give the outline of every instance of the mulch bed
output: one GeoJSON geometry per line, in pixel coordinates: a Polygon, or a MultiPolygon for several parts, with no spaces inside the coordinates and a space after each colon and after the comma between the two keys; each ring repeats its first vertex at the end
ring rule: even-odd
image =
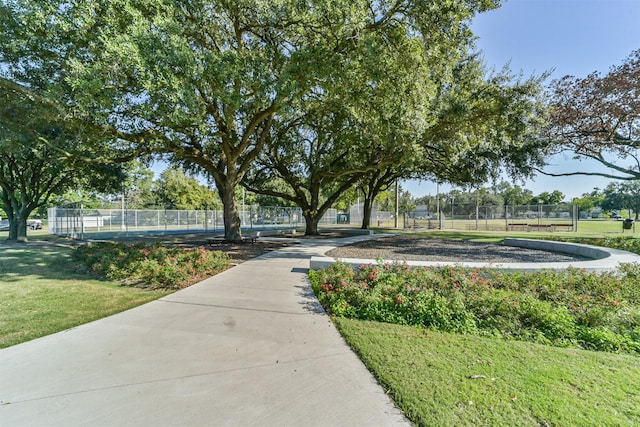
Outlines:
{"type": "Polygon", "coordinates": [[[247,242],[239,244],[227,243],[217,243],[212,245],[208,245],[206,239],[193,246],[204,246],[208,249],[213,250],[219,250],[227,253],[231,258],[233,263],[240,263],[256,257],[268,252],[280,249],[298,243],[292,239],[318,239],[339,238],[352,236],[352,234],[339,231],[333,231],[331,232],[323,232],[317,236],[305,236],[301,234],[276,236],[279,238],[290,239],[292,241],[272,241],[267,238],[260,238],[254,243],[247,242]]]}
{"type": "Polygon", "coordinates": [[[294,242],[278,242],[262,240],[259,240],[254,243],[247,242],[238,244],[228,243],[217,243],[209,246],[205,240],[199,245],[211,250],[221,251],[227,253],[230,257],[232,263],[238,264],[266,253],[286,247],[296,243],[294,242]]]}
{"type": "Polygon", "coordinates": [[[298,243],[293,239],[322,239],[348,237],[354,234],[347,231],[336,230],[334,231],[322,231],[320,235],[316,236],[304,236],[303,234],[287,235],[281,235],[275,236],[282,240],[277,241],[269,240],[269,238],[259,238],[256,242],[232,243],[221,242],[210,245],[208,243],[209,236],[202,233],[195,233],[155,235],[151,234],[126,238],[113,239],[123,241],[141,241],[169,246],[177,246],[187,248],[192,248],[203,247],[209,250],[218,250],[227,253],[230,257],[232,263],[238,264],[266,253],[286,247],[298,243]]]}
{"type": "Polygon", "coordinates": [[[498,244],[446,239],[416,237],[412,236],[393,236],[359,242],[351,245],[339,247],[327,252],[327,256],[338,258],[351,258],[374,259],[380,258],[388,260],[411,261],[480,262],[497,263],[528,262],[563,262],[588,260],[588,258],[566,254],[514,247],[498,244]]]}

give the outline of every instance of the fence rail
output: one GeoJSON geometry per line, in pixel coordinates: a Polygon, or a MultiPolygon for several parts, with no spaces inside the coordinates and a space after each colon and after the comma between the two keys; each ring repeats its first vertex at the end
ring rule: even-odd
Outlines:
{"type": "MultiPolygon", "coordinates": [[[[149,210],[103,209],[85,208],[80,206],[72,208],[64,207],[48,208],[48,228],[50,233],[63,236],[82,238],[82,234],[93,233],[125,231],[215,231],[224,229],[223,210],[149,210]]],[[[281,207],[250,207],[239,212],[242,227],[248,229],[287,228],[299,228],[305,226],[305,220],[299,208],[281,207]]],[[[323,225],[332,225],[337,223],[337,213],[335,209],[329,209],[318,224],[323,225]]]]}

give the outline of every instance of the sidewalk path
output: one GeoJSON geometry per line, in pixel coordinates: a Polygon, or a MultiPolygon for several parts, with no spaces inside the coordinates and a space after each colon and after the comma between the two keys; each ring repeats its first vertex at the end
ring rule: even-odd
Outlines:
{"type": "Polygon", "coordinates": [[[306,280],[310,256],[322,254],[334,246],[365,237],[307,241],[251,260],[184,290],[131,310],[40,339],[0,350],[0,426],[389,426],[411,425],[343,340],[319,305],[306,280]]]}

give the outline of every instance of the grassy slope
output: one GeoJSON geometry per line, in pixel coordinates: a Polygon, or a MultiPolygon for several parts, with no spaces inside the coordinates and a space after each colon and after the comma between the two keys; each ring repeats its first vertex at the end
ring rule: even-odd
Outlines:
{"type": "Polygon", "coordinates": [[[0,250],[0,349],[89,322],[139,305],[167,294],[167,292],[150,292],[131,288],[119,287],[110,282],[95,280],[88,280],[86,276],[75,273],[70,269],[69,249],[55,246],[40,246],[0,250]]]}
{"type": "Polygon", "coordinates": [[[640,357],[551,347],[527,343],[440,333],[409,327],[337,318],[335,322],[345,338],[384,386],[389,389],[397,403],[413,421],[420,425],[494,425],[498,426],[529,425],[640,425],[640,357]],[[472,379],[473,375],[481,375],[486,378],[472,379]]]}

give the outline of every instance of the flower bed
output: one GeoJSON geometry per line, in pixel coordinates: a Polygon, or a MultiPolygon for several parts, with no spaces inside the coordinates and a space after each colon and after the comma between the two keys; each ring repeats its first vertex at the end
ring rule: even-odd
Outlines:
{"type": "Polygon", "coordinates": [[[339,316],[432,328],[439,331],[504,337],[561,346],[573,346],[602,351],[640,353],[640,266],[633,264],[622,265],[615,274],[596,274],[573,269],[558,272],[542,271],[533,273],[496,271],[489,269],[467,269],[459,267],[421,268],[409,270],[406,264],[383,264],[362,266],[356,272],[347,264],[337,263],[327,269],[309,272],[312,287],[328,313],[339,316]]]}
{"type": "Polygon", "coordinates": [[[179,289],[189,286],[229,268],[229,258],[226,254],[219,251],[209,251],[201,247],[196,249],[189,249],[166,247],[157,245],[149,246],[140,243],[134,244],[112,243],[104,243],[90,244],[79,247],[73,252],[73,258],[95,275],[119,281],[125,284],[151,289],[179,289]]]}

